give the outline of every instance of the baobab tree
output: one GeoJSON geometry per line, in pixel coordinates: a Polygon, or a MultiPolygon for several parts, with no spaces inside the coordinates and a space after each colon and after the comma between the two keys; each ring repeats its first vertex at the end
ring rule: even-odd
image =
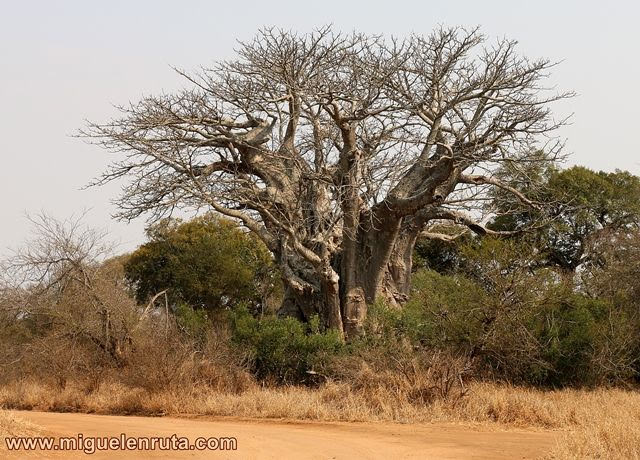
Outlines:
{"type": "Polygon", "coordinates": [[[271,29],[262,30],[251,42],[240,43],[236,60],[220,62],[193,75],[176,69],[187,81],[187,90],[153,97],[121,107],[121,117],[106,123],[90,123],[80,134],[121,156],[95,183],[100,184],[125,177],[126,184],[118,201],[120,217],[130,219],[146,214],[154,220],[181,206],[204,207],[234,219],[259,236],[273,254],[287,288],[281,312],[305,319],[319,313],[327,325],[353,337],[366,315],[367,307],[379,297],[399,305],[408,295],[412,252],[417,236],[436,221],[449,220],[481,233],[488,231],[473,208],[492,186],[513,193],[524,206],[536,205],[494,171],[541,160],[540,149],[553,156],[561,149],[551,133],[563,123],[552,118],[549,105],[570,94],[550,92],[543,84],[553,63],[545,59],[531,61],[518,55],[514,41],[500,40],[491,43],[477,30],[440,28],[428,36],[414,35],[404,39],[336,33],[327,27],[305,35],[271,29]]]}

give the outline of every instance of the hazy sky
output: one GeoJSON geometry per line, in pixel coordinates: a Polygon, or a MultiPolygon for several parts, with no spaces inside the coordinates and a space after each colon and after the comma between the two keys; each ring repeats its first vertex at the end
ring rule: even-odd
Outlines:
{"type": "Polygon", "coordinates": [[[560,133],[568,138],[567,151],[572,153],[570,164],[579,163],[595,169],[626,169],[640,175],[637,110],[640,105],[640,63],[638,59],[640,4],[636,1],[436,1],[249,1],[236,2],[194,1],[54,1],[0,0],[0,192],[1,200],[0,253],[21,243],[29,227],[24,214],[44,211],[63,218],[89,207],[88,223],[109,230],[113,239],[119,240],[124,251],[143,241],[144,219],[128,224],[111,220],[114,209],[109,200],[118,193],[118,185],[81,191],[81,187],[101,172],[110,159],[107,153],[70,136],[88,119],[103,121],[114,114],[111,104],[135,100],[146,94],[178,89],[183,83],[169,65],[194,70],[217,59],[232,57],[236,39],[249,39],[260,26],[273,25],[302,32],[331,22],[337,30],[402,35],[413,32],[429,33],[436,24],[473,26],[480,25],[488,36],[518,39],[522,54],[564,61],[553,73],[552,82],[560,89],[574,89],[580,96],[555,107],[558,116],[574,113],[573,123],[560,133]]]}

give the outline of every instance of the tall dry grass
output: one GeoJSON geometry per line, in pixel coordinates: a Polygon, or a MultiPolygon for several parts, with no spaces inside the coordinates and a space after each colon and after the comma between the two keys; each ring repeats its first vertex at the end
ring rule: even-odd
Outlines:
{"type": "Polygon", "coordinates": [[[471,383],[464,398],[434,400],[428,403],[415,403],[395,387],[381,385],[357,388],[347,383],[327,382],[318,388],[298,387],[267,387],[253,385],[238,393],[213,391],[206,387],[195,387],[188,390],[168,389],[154,392],[126,386],[116,382],[105,382],[91,392],[80,385],[71,384],[62,389],[33,382],[23,382],[0,388],[0,405],[7,408],[89,412],[106,414],[197,415],[332,421],[386,421],[410,423],[438,422],[476,424],[500,430],[512,427],[536,429],[560,430],[559,442],[548,458],[571,459],[640,459],[640,393],[632,390],[616,389],[581,390],[571,389],[548,391],[485,383],[471,383]]]}
{"type": "Polygon", "coordinates": [[[593,390],[566,389],[562,390],[548,391],[490,384],[475,384],[468,398],[454,409],[441,405],[437,409],[443,420],[486,423],[492,422],[505,426],[544,428],[564,431],[559,437],[555,449],[549,454],[549,458],[564,459],[640,459],[640,392],[628,389],[601,388],[593,390]]]}

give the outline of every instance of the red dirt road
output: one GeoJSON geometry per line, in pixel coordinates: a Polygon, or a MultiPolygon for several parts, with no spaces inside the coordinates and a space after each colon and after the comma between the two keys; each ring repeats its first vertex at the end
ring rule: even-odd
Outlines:
{"type": "Polygon", "coordinates": [[[0,452],[2,458],[65,458],[109,459],[113,458],[268,459],[435,459],[532,459],[542,456],[554,446],[556,434],[549,432],[519,430],[493,431],[481,428],[439,424],[409,425],[385,423],[340,423],[284,422],[257,420],[219,420],[160,417],[106,416],[88,414],[28,412],[19,411],[16,415],[42,427],[43,435],[60,436],[76,436],[79,432],[86,436],[119,436],[123,432],[129,437],[156,436],[172,436],[187,437],[192,442],[198,437],[236,437],[237,451],[96,451],[92,456],[79,452],[0,452]]]}

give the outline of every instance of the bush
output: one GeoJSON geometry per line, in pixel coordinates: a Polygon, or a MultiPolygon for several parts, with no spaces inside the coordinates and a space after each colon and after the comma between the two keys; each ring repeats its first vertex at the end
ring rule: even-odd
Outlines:
{"type": "Polygon", "coordinates": [[[377,402],[390,402],[397,407],[407,402],[414,405],[421,406],[430,404],[437,400],[447,401],[455,404],[467,394],[466,380],[471,371],[471,361],[468,356],[454,355],[436,350],[416,349],[396,341],[395,345],[379,346],[356,346],[351,349],[351,353],[335,357],[328,368],[332,379],[348,385],[355,393],[365,396],[373,405],[377,402]]]}
{"type": "Polygon", "coordinates": [[[168,329],[164,329],[164,321],[150,321],[137,331],[134,340],[136,347],[129,359],[127,366],[111,378],[133,388],[142,388],[149,392],[172,390],[178,393],[188,393],[202,386],[211,391],[230,393],[239,393],[254,385],[254,380],[245,367],[241,359],[230,345],[229,333],[223,327],[211,325],[200,337],[194,338],[186,335],[177,322],[170,321],[168,329]]]}
{"type": "Polygon", "coordinates": [[[389,349],[407,344],[416,349],[427,351],[440,350],[451,355],[474,357],[481,375],[513,382],[547,386],[558,386],[621,382],[634,375],[635,349],[632,345],[632,321],[612,303],[606,300],[590,298],[573,290],[573,286],[549,270],[528,271],[515,269],[509,272],[499,270],[483,272],[487,279],[470,279],[460,275],[443,275],[431,270],[421,270],[414,275],[412,296],[404,309],[394,309],[378,304],[371,309],[362,343],[367,347],[385,347],[389,349]]]}
{"type": "Polygon", "coordinates": [[[207,332],[211,329],[212,325],[207,310],[195,309],[184,302],[179,302],[174,308],[174,315],[179,329],[186,335],[196,341],[201,341],[205,339],[207,332]]]}
{"type": "Polygon", "coordinates": [[[239,308],[231,313],[232,339],[241,353],[245,355],[251,364],[257,377],[261,379],[274,380],[279,383],[313,383],[317,381],[317,377],[332,357],[341,352],[343,347],[340,337],[335,331],[320,332],[319,328],[320,320],[315,316],[309,324],[304,324],[293,318],[280,318],[273,316],[258,319],[252,316],[246,308],[239,308]]]}
{"type": "Polygon", "coordinates": [[[484,331],[484,327],[490,315],[488,297],[485,291],[476,283],[460,275],[442,275],[432,270],[425,270],[415,274],[413,281],[414,293],[401,315],[401,324],[411,340],[425,347],[438,348],[443,346],[454,347],[468,353],[472,351],[473,345],[481,342],[484,331]]]}

